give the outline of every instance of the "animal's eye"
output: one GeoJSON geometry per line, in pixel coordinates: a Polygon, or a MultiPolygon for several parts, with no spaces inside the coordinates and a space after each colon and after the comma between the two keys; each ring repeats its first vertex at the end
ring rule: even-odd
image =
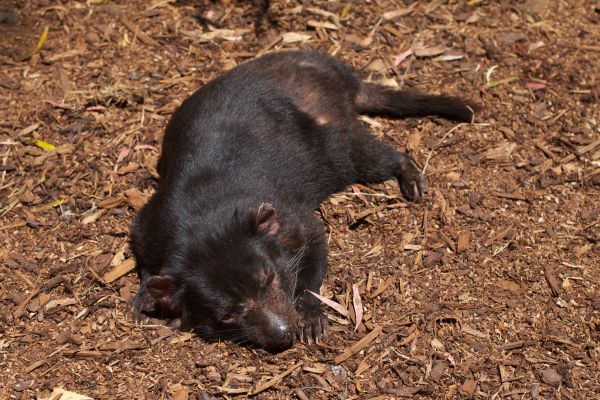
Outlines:
{"type": "Polygon", "coordinates": [[[235,322],[237,318],[236,318],[235,314],[231,313],[225,313],[221,318],[221,322],[227,324],[233,323],[235,322]]]}
{"type": "Polygon", "coordinates": [[[246,305],[243,303],[238,303],[228,312],[224,313],[220,318],[220,321],[225,324],[231,324],[236,322],[240,320],[246,310],[246,305]]]}

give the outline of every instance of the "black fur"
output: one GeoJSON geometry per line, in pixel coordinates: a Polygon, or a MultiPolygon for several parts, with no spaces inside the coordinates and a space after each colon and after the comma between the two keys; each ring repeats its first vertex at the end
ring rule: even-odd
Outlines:
{"type": "Polygon", "coordinates": [[[325,334],[327,325],[317,301],[307,290],[318,292],[327,267],[327,247],[322,228],[312,213],[330,195],[354,182],[370,183],[397,177],[403,193],[409,199],[418,200],[427,189],[425,181],[411,159],[376,140],[356,118],[358,112],[404,117],[434,114],[457,120],[471,120],[467,102],[452,97],[395,91],[359,81],[344,64],[326,55],[314,52],[287,52],[271,54],[241,65],[209,83],[186,100],[174,114],[167,127],[158,168],[160,178],[156,193],[138,216],[132,230],[132,245],[142,286],[134,302],[134,315],[159,309],[181,319],[182,328],[195,329],[207,337],[226,337],[273,349],[288,347],[297,335],[313,339],[325,334]]]}

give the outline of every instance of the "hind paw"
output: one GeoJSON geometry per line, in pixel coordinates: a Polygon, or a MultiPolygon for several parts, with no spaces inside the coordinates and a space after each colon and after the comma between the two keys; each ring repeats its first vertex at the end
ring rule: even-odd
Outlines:
{"type": "Polygon", "coordinates": [[[156,302],[155,300],[148,291],[145,285],[141,285],[140,288],[134,298],[127,306],[127,314],[131,316],[135,324],[142,324],[146,321],[147,323],[148,318],[145,314],[151,313],[156,311],[156,302]]]}
{"type": "Polygon", "coordinates": [[[412,201],[419,201],[428,191],[428,187],[427,180],[409,156],[406,156],[402,161],[398,177],[399,185],[403,195],[408,199],[412,201]]]}

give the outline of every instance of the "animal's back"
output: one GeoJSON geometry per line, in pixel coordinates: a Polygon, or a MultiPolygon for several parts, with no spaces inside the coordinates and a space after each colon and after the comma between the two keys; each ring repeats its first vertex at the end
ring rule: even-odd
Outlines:
{"type": "Polygon", "coordinates": [[[294,52],[273,54],[242,65],[208,84],[186,100],[173,116],[167,128],[159,168],[162,183],[185,185],[190,178],[198,182],[197,175],[216,176],[230,187],[252,191],[257,195],[275,196],[315,207],[330,194],[352,181],[354,173],[349,155],[349,143],[340,134],[339,126],[353,115],[353,98],[356,94],[358,82],[344,65],[317,53],[294,52]]]}

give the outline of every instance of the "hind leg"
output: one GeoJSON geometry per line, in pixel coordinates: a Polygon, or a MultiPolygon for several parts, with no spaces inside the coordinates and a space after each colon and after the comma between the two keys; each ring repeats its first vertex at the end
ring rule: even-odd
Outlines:
{"type": "Polygon", "coordinates": [[[404,196],[410,200],[417,201],[428,191],[427,181],[408,154],[399,152],[382,143],[373,136],[362,126],[356,126],[353,133],[352,152],[351,156],[356,172],[356,181],[360,183],[376,183],[384,181],[388,179],[396,178],[404,196]]]}

